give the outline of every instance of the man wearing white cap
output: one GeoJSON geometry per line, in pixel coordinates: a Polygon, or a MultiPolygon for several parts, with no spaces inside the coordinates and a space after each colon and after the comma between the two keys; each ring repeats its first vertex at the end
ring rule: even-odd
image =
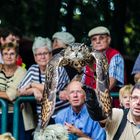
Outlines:
{"type": "MultiPolygon", "coordinates": [[[[105,53],[109,64],[109,79],[110,83],[109,88],[111,90],[113,90],[114,87],[121,87],[124,83],[124,60],[120,53],[116,50],[111,48],[110,45],[111,40],[110,33],[110,32],[106,27],[100,26],[94,28],[89,31],[88,35],[90,38],[93,49],[100,51],[105,53]]],[[[86,75],[84,77],[85,83],[91,87],[96,88],[96,84],[93,74],[94,74],[88,66],[85,69],[85,71],[86,75]]]]}

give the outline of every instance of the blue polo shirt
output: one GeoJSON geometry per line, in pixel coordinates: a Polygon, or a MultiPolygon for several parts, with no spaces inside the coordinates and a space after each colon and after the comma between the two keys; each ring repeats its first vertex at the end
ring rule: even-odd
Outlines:
{"type": "Polygon", "coordinates": [[[106,138],[105,130],[104,129],[100,127],[99,123],[97,121],[93,121],[90,117],[87,110],[86,106],[84,105],[80,112],[78,114],[74,112],[71,106],[68,107],[62,110],[57,114],[55,119],[55,123],[59,123],[64,125],[65,122],[72,124],[77,128],[79,128],[82,132],[90,137],[95,140],[105,140],[106,138]]]}

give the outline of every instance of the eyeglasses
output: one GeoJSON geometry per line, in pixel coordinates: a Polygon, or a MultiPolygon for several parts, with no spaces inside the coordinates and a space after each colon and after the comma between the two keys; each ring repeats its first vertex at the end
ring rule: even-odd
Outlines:
{"type": "Polygon", "coordinates": [[[95,42],[98,40],[99,41],[103,41],[109,36],[105,34],[101,35],[94,36],[90,39],[95,42]]]}
{"type": "Polygon", "coordinates": [[[131,98],[130,96],[131,100],[137,102],[139,99],[140,101],[140,97],[138,96],[131,96],[131,98]]]}
{"type": "Polygon", "coordinates": [[[47,56],[50,52],[44,52],[42,53],[36,53],[35,56],[39,57],[43,56],[47,56]]]}
{"type": "Polygon", "coordinates": [[[14,53],[3,53],[1,54],[5,57],[9,56],[13,57],[17,54],[13,52],[14,53]]]}

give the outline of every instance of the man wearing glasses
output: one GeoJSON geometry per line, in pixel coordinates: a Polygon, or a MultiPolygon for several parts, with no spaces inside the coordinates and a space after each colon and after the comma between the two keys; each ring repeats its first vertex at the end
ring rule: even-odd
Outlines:
{"type": "Polygon", "coordinates": [[[86,98],[86,94],[84,90],[82,89],[83,85],[78,81],[74,79],[68,84],[66,91],[67,89],[67,98],[70,104],[71,105],[64,109],[63,109],[57,113],[56,117],[55,118],[55,123],[63,124],[68,131],[69,133],[69,140],[74,140],[78,138],[83,137],[87,138],[91,140],[105,140],[106,137],[104,129],[101,128],[98,122],[91,119],[88,113],[85,103],[86,98]]]}
{"type": "Polygon", "coordinates": [[[106,132],[107,136],[107,140],[140,140],[140,82],[139,82],[135,84],[131,92],[130,101],[130,109],[127,111],[128,113],[122,109],[114,108],[112,110],[112,114],[111,119],[109,119],[105,118],[102,114],[102,119],[99,119],[98,115],[92,115],[96,113],[101,114],[101,113],[99,110],[100,107],[95,103],[93,98],[90,98],[90,100],[87,100],[87,108],[90,115],[94,120],[98,120],[102,126],[104,125],[106,132]]]}
{"type": "MultiPolygon", "coordinates": [[[[107,28],[102,26],[99,26],[94,28],[89,31],[88,36],[90,37],[92,48],[93,50],[97,50],[102,52],[105,53],[109,64],[109,83],[110,81],[109,89],[112,90],[113,90],[114,86],[116,88],[121,87],[124,83],[124,60],[120,53],[116,50],[110,47],[111,39],[110,32],[107,28]]],[[[94,77],[94,73],[87,65],[85,69],[85,74],[83,78],[86,85],[87,85],[93,88],[96,88],[96,82],[94,77]]]]}

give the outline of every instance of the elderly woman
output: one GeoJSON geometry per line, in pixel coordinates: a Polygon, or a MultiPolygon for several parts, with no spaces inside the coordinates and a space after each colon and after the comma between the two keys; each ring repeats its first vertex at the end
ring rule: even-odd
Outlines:
{"type": "MultiPolygon", "coordinates": [[[[37,100],[41,102],[43,90],[44,89],[45,75],[46,66],[52,55],[52,51],[51,42],[49,38],[36,37],[34,41],[32,49],[34,56],[35,62],[38,64],[33,64],[28,70],[26,74],[26,75],[23,80],[20,84],[19,87],[19,95],[34,95],[37,100]]],[[[37,109],[38,119],[38,123],[40,123],[40,114],[39,116],[41,109],[40,102],[37,102],[37,109]]]]}
{"type": "MultiPolygon", "coordinates": [[[[1,48],[2,58],[4,63],[0,65],[0,98],[2,98],[10,101],[9,104],[8,122],[8,131],[10,131],[11,133],[13,118],[13,106],[12,101],[14,101],[16,99],[17,95],[17,89],[18,85],[21,81],[25,75],[26,74],[26,70],[16,64],[17,58],[19,52],[19,48],[17,44],[15,43],[10,43],[3,45],[1,48]]],[[[22,133],[22,134],[20,133],[23,138],[23,140],[25,135],[24,130],[23,121],[20,121],[20,125],[19,123],[22,133]]],[[[29,127],[28,123],[30,123],[26,121],[26,123],[24,124],[28,127],[26,127],[28,130],[33,128],[34,126],[31,125],[31,122],[29,127]],[[27,126],[26,124],[27,123],[27,126]]],[[[26,117],[26,115],[27,114],[23,113],[23,116],[26,117]]],[[[18,139],[22,140],[21,138],[18,139]]],[[[0,116],[1,118],[1,113],[0,116]]],[[[22,120],[22,115],[21,118],[22,120]]],[[[1,120],[0,122],[1,124],[1,120]]]]}
{"type": "Polygon", "coordinates": [[[18,54],[18,49],[19,49],[17,45],[12,43],[8,43],[1,47],[2,57],[2,58],[4,62],[4,64],[1,64],[0,67],[0,97],[8,100],[12,101],[16,98],[17,92],[17,90],[16,92],[19,83],[23,78],[26,72],[26,70],[22,68],[21,67],[16,65],[16,62],[18,54]]]}

